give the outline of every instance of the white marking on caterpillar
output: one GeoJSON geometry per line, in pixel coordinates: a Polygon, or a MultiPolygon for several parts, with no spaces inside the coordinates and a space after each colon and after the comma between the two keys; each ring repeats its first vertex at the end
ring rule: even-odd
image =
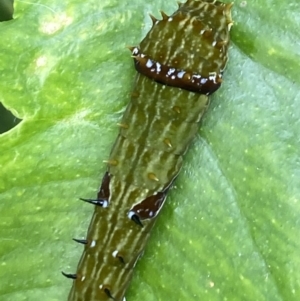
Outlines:
{"type": "Polygon", "coordinates": [[[183,78],[183,77],[186,72],[184,71],[179,71],[177,75],[178,78],[183,78]]]}
{"type": "Polygon", "coordinates": [[[216,72],[211,72],[213,73],[210,73],[209,78],[211,81],[212,79],[215,84],[216,82],[216,72]]]}
{"type": "Polygon", "coordinates": [[[136,213],[133,211],[129,211],[128,214],[128,218],[131,219],[132,219],[132,218],[136,213]]]}
{"type": "Polygon", "coordinates": [[[146,67],[151,68],[153,65],[153,61],[150,59],[148,59],[146,65],[146,67]]]}
{"type": "Polygon", "coordinates": [[[156,66],[157,74],[161,72],[161,64],[157,62],[156,61],[156,66]]]}
{"type": "Polygon", "coordinates": [[[175,68],[170,68],[168,71],[168,75],[174,74],[173,73],[177,70],[175,68]]]}

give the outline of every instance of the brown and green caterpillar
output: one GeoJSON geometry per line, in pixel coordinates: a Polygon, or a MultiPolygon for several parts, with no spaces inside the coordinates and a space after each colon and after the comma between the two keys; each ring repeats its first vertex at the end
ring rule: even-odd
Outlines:
{"type": "Polygon", "coordinates": [[[181,169],[183,157],[199,128],[199,123],[209,104],[209,96],[220,87],[224,69],[228,59],[229,33],[232,23],[230,10],[232,5],[213,0],[190,0],[179,4],[178,10],[169,16],[162,12],[162,21],[152,16],[153,26],[139,46],[130,48],[137,72],[130,102],[120,123],[121,129],[110,154],[107,170],[103,178],[97,199],[81,199],[95,205],[95,211],[85,240],[74,240],[84,245],[84,251],[75,274],[62,274],[74,280],[68,301],[125,301],[125,294],[131,280],[134,267],[143,252],[157,217],[166,199],[168,191],[181,169]]]}

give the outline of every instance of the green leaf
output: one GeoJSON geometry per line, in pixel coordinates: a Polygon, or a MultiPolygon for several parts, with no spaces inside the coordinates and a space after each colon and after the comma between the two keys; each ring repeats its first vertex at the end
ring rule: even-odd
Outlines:
{"type": "MultiPolygon", "coordinates": [[[[185,159],[185,165],[172,191],[157,223],[144,256],[137,266],[134,278],[127,295],[127,301],[140,300],[221,300],[240,301],[281,300],[298,301],[300,297],[300,244],[299,237],[300,215],[300,159],[300,115],[299,96],[300,74],[299,18],[300,4],[297,0],[286,1],[274,0],[265,1],[236,1],[233,10],[232,40],[229,61],[222,88],[212,96],[212,103],[197,137],[185,159]]],[[[78,197],[94,197],[100,184],[106,166],[101,162],[107,158],[118,131],[117,124],[130,97],[130,92],[135,72],[126,45],[137,45],[151,27],[150,12],[159,17],[160,8],[170,14],[176,10],[176,1],[119,1],[115,0],[63,1],[46,0],[42,2],[17,1],[14,20],[0,23],[0,102],[22,120],[16,127],[0,136],[0,300],[66,300],[72,283],[61,276],[60,271],[74,272],[83,249],[70,240],[84,237],[93,211],[92,207],[77,201],[78,197]]]]}

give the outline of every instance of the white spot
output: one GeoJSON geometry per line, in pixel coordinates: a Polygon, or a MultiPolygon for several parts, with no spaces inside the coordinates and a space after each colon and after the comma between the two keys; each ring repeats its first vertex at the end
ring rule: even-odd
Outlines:
{"type": "Polygon", "coordinates": [[[209,79],[213,81],[215,84],[215,76],[209,76],[209,79]]]}
{"type": "Polygon", "coordinates": [[[247,1],[243,1],[240,3],[240,7],[246,7],[247,5],[247,1]]]}
{"type": "Polygon", "coordinates": [[[105,200],[104,199],[102,207],[104,208],[108,207],[108,202],[109,201],[105,200]]]}
{"type": "Polygon", "coordinates": [[[141,53],[143,54],[139,55],[143,58],[145,57],[145,54],[141,53]]]}
{"type": "Polygon", "coordinates": [[[205,84],[207,81],[207,79],[206,78],[202,78],[200,81],[201,84],[205,84]]]}
{"type": "Polygon", "coordinates": [[[134,54],[138,54],[139,51],[137,47],[134,48],[132,53],[134,54]]]}
{"type": "Polygon", "coordinates": [[[153,211],[150,211],[149,213],[149,217],[152,217],[153,215],[153,211]]]}
{"type": "Polygon", "coordinates": [[[99,285],[99,288],[102,289],[103,288],[103,284],[99,285]]]}
{"type": "Polygon", "coordinates": [[[205,31],[205,29],[202,29],[200,32],[201,36],[205,31]]]}
{"type": "Polygon", "coordinates": [[[171,79],[175,80],[173,79],[177,78],[173,75],[171,77],[171,79]]]}
{"type": "Polygon", "coordinates": [[[174,19],[171,17],[169,17],[168,20],[170,22],[174,19]]]}
{"type": "Polygon", "coordinates": [[[212,79],[215,84],[216,82],[216,74],[217,73],[213,72],[211,73],[210,73],[209,78],[211,81],[212,79]]]}
{"type": "Polygon", "coordinates": [[[213,41],[212,46],[214,47],[215,46],[217,42],[215,41],[213,41]]]}
{"type": "Polygon", "coordinates": [[[84,281],[86,277],[84,275],[81,279],[81,281],[84,281]]]}
{"type": "Polygon", "coordinates": [[[150,59],[148,59],[146,65],[146,67],[151,68],[153,64],[153,61],[150,59]]]}
{"type": "Polygon", "coordinates": [[[168,71],[168,75],[170,75],[176,71],[175,68],[170,68],[168,71]]]}
{"type": "Polygon", "coordinates": [[[156,66],[157,74],[161,72],[161,64],[157,62],[156,61],[156,66]]]}
{"type": "Polygon", "coordinates": [[[185,71],[180,71],[179,73],[178,71],[177,77],[179,78],[183,78],[183,77],[185,73],[185,71]]]}
{"type": "Polygon", "coordinates": [[[201,77],[201,75],[197,74],[193,75],[194,78],[200,79],[201,77]]]}
{"type": "Polygon", "coordinates": [[[211,288],[214,287],[214,282],[210,281],[209,284],[210,289],[211,288]]]}
{"type": "Polygon", "coordinates": [[[92,240],[90,247],[92,247],[92,248],[96,246],[96,241],[94,240],[92,240]]]}
{"type": "Polygon", "coordinates": [[[150,69],[151,72],[154,72],[155,70],[155,68],[150,69]]]}
{"type": "Polygon", "coordinates": [[[135,214],[135,212],[133,211],[129,211],[128,214],[128,218],[131,219],[135,214]]]}
{"type": "Polygon", "coordinates": [[[47,20],[43,21],[40,26],[40,31],[45,34],[51,35],[69,25],[73,22],[73,18],[64,13],[62,14],[55,14],[55,15],[52,19],[52,17],[47,20]]]}
{"type": "Polygon", "coordinates": [[[112,256],[115,257],[117,257],[118,251],[119,250],[116,250],[112,252],[112,256]]]}
{"type": "Polygon", "coordinates": [[[47,57],[45,56],[41,56],[37,58],[36,62],[36,66],[38,67],[42,67],[46,65],[47,63],[47,57]]]}

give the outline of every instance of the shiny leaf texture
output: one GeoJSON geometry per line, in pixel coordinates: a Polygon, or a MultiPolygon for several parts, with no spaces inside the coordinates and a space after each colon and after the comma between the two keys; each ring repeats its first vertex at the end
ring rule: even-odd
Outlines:
{"type": "MultiPolygon", "coordinates": [[[[299,157],[300,141],[300,74],[300,33],[300,3],[296,0],[238,1],[233,6],[233,27],[229,61],[221,89],[212,96],[212,103],[196,139],[186,157],[184,168],[169,196],[142,260],[138,263],[133,281],[127,295],[127,300],[171,300],[296,301],[300,300],[300,244],[299,240],[300,218],[300,161],[299,157]]],[[[138,44],[151,27],[150,12],[158,18],[160,8],[169,14],[176,10],[176,1],[119,1],[115,0],[61,1],[16,1],[14,20],[0,23],[0,102],[23,122],[0,136],[0,297],[2,301],[19,300],[33,300],[56,301],[66,300],[71,283],[60,275],[60,271],[74,272],[82,251],[70,238],[84,238],[93,211],[93,207],[76,200],[95,196],[105,169],[102,161],[107,158],[118,131],[117,124],[128,101],[135,72],[130,54],[125,46],[138,44]]]]}

